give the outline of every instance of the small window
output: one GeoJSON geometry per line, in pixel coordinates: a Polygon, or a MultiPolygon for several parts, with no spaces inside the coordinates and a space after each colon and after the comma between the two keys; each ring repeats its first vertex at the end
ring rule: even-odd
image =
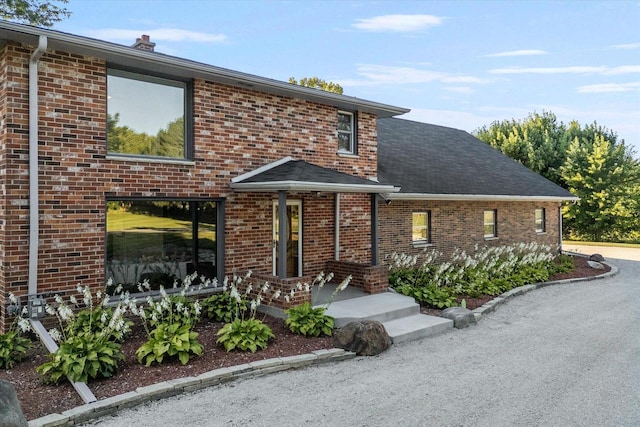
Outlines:
{"type": "Polygon", "coordinates": [[[535,210],[535,228],[537,233],[542,233],[546,232],[546,213],[544,208],[540,208],[535,210]]]}
{"type": "Polygon", "coordinates": [[[492,238],[497,237],[497,210],[484,210],[484,238],[492,238]]]}
{"type": "Polygon", "coordinates": [[[107,76],[107,151],[111,154],[117,154],[185,159],[191,156],[191,150],[188,144],[190,130],[188,125],[190,116],[188,107],[191,90],[188,83],[113,69],[109,69],[107,76]]]}
{"type": "Polygon", "coordinates": [[[431,218],[430,211],[425,212],[414,212],[412,215],[412,243],[431,243],[431,218]]]}
{"type": "Polygon", "coordinates": [[[354,113],[346,112],[338,112],[338,151],[344,153],[356,154],[356,117],[354,113]]]}

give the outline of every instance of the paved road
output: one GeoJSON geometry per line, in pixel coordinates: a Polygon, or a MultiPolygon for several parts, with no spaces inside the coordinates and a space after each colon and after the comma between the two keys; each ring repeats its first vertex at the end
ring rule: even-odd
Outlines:
{"type": "Polygon", "coordinates": [[[613,260],[620,268],[620,274],[609,279],[543,288],[513,299],[483,319],[474,327],[396,346],[376,357],[357,359],[231,383],[199,392],[154,403],[99,421],[100,426],[301,426],[308,425],[355,426],[640,426],[640,261],[613,260]]]}

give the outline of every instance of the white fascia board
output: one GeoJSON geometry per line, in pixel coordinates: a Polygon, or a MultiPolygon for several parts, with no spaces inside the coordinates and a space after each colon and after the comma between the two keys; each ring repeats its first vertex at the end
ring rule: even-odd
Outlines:
{"type": "Polygon", "coordinates": [[[281,165],[290,161],[294,160],[292,157],[288,156],[276,161],[260,167],[244,174],[238,176],[232,179],[232,183],[237,183],[246,179],[248,179],[256,175],[281,165]]]}
{"type": "Polygon", "coordinates": [[[231,183],[231,188],[237,191],[250,192],[265,192],[284,191],[311,192],[315,191],[322,192],[349,193],[394,193],[400,191],[399,187],[380,185],[352,184],[340,184],[320,182],[281,181],[280,181],[272,182],[246,183],[231,183]]]}
{"type": "Polygon", "coordinates": [[[528,196],[506,195],[478,195],[456,194],[435,194],[413,193],[397,193],[395,194],[389,194],[387,198],[391,200],[422,200],[445,201],[532,201],[547,201],[552,202],[575,201],[581,200],[577,197],[545,196],[528,196]]]}

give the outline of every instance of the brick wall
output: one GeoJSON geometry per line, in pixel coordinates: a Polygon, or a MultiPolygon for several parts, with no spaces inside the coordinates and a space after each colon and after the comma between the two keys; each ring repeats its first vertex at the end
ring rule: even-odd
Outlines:
{"type": "MultiPolygon", "coordinates": [[[[376,127],[374,114],[358,113],[358,156],[337,156],[337,109],[325,105],[237,88],[201,80],[194,81],[194,162],[177,162],[108,158],[106,150],[106,66],[103,60],[48,50],[39,63],[39,132],[40,208],[39,291],[72,289],[79,282],[101,289],[104,285],[105,239],[105,202],[107,197],[192,198],[226,198],[226,268],[227,272],[252,270],[271,273],[272,201],[278,199],[276,194],[233,193],[228,186],[232,178],[289,155],[296,158],[366,178],[376,176],[376,127]]],[[[0,305],[6,292],[26,294],[28,273],[28,61],[31,50],[8,42],[0,51],[1,98],[0,157],[1,161],[2,199],[0,203],[0,305]]],[[[287,195],[303,201],[304,270],[315,275],[333,255],[334,195],[321,193],[287,195]]],[[[368,195],[342,195],[341,257],[348,261],[365,262],[370,259],[370,204],[368,195]]]]}
{"type": "Polygon", "coordinates": [[[497,246],[533,241],[551,246],[554,250],[558,248],[559,236],[558,213],[559,203],[551,202],[466,202],[444,201],[407,201],[393,200],[390,205],[381,204],[379,210],[380,258],[384,263],[384,256],[393,252],[412,254],[421,254],[426,248],[412,246],[412,212],[431,211],[431,244],[425,250],[434,249],[443,253],[443,258],[447,257],[458,247],[468,252],[473,251],[475,245],[484,246],[497,246]],[[483,225],[483,211],[497,209],[498,229],[498,238],[489,240],[484,238],[483,225]],[[535,230],[534,213],[537,208],[546,208],[546,233],[538,234],[535,230]]]}

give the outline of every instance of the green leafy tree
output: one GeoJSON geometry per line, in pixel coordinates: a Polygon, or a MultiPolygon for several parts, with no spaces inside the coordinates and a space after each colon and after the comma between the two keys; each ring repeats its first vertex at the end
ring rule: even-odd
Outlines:
{"type": "Polygon", "coordinates": [[[575,136],[568,148],[566,162],[561,168],[561,174],[571,192],[581,199],[576,204],[565,207],[566,228],[572,237],[600,241],[623,240],[633,240],[639,238],[640,222],[640,162],[634,158],[633,151],[617,140],[616,134],[594,124],[585,127],[580,136],[575,136]]]}
{"type": "Polygon", "coordinates": [[[298,81],[293,77],[289,77],[289,83],[311,88],[321,89],[322,90],[339,94],[343,94],[343,88],[339,84],[321,79],[317,77],[302,78],[298,81]]]}
{"type": "Polygon", "coordinates": [[[489,127],[484,126],[474,132],[476,137],[537,173],[556,183],[564,185],[559,169],[564,164],[566,152],[569,142],[565,136],[567,129],[562,122],[558,123],[556,116],[548,111],[541,114],[531,113],[527,119],[519,121],[511,119],[500,122],[495,122],[489,127]]]}
{"type": "Polygon", "coordinates": [[[36,26],[50,27],[68,17],[72,14],[66,8],[57,6],[55,3],[67,4],[69,0],[56,0],[52,1],[32,0],[5,0],[0,3],[0,17],[5,20],[14,21],[21,23],[25,23],[36,26]]]}
{"type": "Polygon", "coordinates": [[[171,157],[182,157],[185,155],[184,150],[184,118],[181,117],[169,123],[166,129],[163,129],[159,131],[154,142],[155,146],[154,153],[157,155],[171,157]]]}

